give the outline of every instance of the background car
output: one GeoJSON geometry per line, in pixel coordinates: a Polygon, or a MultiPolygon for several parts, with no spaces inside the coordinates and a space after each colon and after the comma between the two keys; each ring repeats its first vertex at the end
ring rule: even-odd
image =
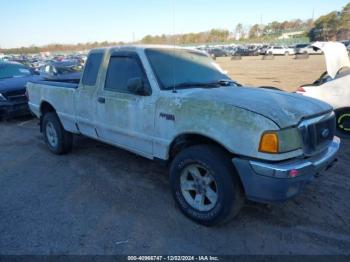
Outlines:
{"type": "Polygon", "coordinates": [[[250,49],[246,47],[238,47],[234,50],[235,51],[231,53],[231,55],[236,56],[255,56],[259,55],[259,50],[257,49],[250,49]]]}
{"type": "Polygon", "coordinates": [[[82,67],[79,62],[78,64],[76,61],[63,61],[59,62],[51,62],[43,66],[39,69],[39,72],[43,79],[52,81],[56,81],[61,82],[59,81],[70,82],[75,82],[73,83],[79,82],[81,75],[82,71],[82,67]]]}
{"type": "Polygon", "coordinates": [[[295,46],[295,53],[298,54],[307,54],[311,55],[316,54],[321,54],[323,53],[322,50],[318,49],[314,49],[311,45],[307,44],[299,44],[295,46]]]}
{"type": "Polygon", "coordinates": [[[268,50],[270,46],[268,45],[264,45],[260,47],[259,48],[258,50],[260,55],[266,55],[266,51],[268,50]]]}
{"type": "Polygon", "coordinates": [[[333,107],[336,114],[338,135],[346,138],[350,138],[350,62],[346,48],[343,43],[335,42],[320,42],[313,44],[313,47],[321,49],[325,55],[327,71],[317,80],[313,84],[303,85],[297,91],[297,93],[315,98],[327,102],[333,107]]]}
{"type": "Polygon", "coordinates": [[[25,94],[26,90],[26,83],[29,81],[34,81],[38,79],[38,76],[30,69],[19,63],[13,62],[0,62],[0,117],[1,119],[30,114],[27,102],[27,98],[25,94]]]}
{"type": "Polygon", "coordinates": [[[218,57],[225,57],[229,56],[228,51],[227,53],[224,49],[218,48],[211,48],[213,49],[209,49],[207,52],[210,56],[215,58],[218,57]]]}
{"type": "Polygon", "coordinates": [[[266,54],[271,55],[286,55],[286,56],[290,55],[294,55],[295,53],[294,49],[289,47],[283,46],[272,46],[266,50],[266,54]]]}

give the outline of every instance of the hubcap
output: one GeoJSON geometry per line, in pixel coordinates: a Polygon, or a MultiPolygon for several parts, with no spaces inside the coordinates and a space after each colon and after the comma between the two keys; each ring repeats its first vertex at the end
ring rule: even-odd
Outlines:
{"type": "Polygon", "coordinates": [[[197,164],[193,164],[188,166],[182,171],[180,179],[180,185],[182,194],[187,203],[193,208],[197,210],[202,212],[209,211],[214,208],[218,200],[218,188],[214,178],[210,172],[206,168],[202,166],[197,164]]]}
{"type": "Polygon", "coordinates": [[[46,126],[46,136],[49,143],[52,147],[56,147],[58,143],[58,138],[57,133],[52,123],[50,122],[48,122],[46,126]]]}

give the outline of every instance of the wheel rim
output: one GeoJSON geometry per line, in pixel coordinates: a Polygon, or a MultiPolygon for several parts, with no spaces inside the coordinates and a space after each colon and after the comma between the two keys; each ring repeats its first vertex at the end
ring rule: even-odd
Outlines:
{"type": "Polygon", "coordinates": [[[346,134],[350,134],[350,113],[345,113],[340,115],[337,121],[337,125],[339,130],[346,134]]]}
{"type": "Polygon", "coordinates": [[[58,138],[57,133],[52,123],[50,122],[48,122],[46,126],[46,134],[47,140],[51,147],[56,147],[58,143],[58,138]]]}
{"type": "Polygon", "coordinates": [[[182,171],[180,179],[180,185],[182,194],[185,200],[190,206],[196,210],[203,212],[209,211],[215,207],[218,201],[218,188],[215,180],[213,176],[210,171],[206,168],[198,164],[194,164],[188,166],[182,171]]]}

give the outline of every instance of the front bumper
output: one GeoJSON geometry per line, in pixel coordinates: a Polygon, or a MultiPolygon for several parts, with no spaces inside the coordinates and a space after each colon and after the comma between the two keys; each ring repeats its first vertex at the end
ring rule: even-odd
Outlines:
{"type": "Polygon", "coordinates": [[[0,118],[8,118],[20,116],[29,115],[30,113],[28,105],[28,103],[24,102],[17,103],[11,102],[0,102],[0,118]]]}
{"type": "Polygon", "coordinates": [[[249,200],[266,203],[283,202],[293,197],[302,191],[320,172],[329,168],[336,162],[336,154],[340,147],[340,139],[336,137],[326,151],[314,157],[299,159],[294,159],[282,162],[274,163],[267,163],[244,159],[236,158],[232,160],[241,179],[246,195],[249,200]],[[295,177],[291,177],[291,172],[299,174],[295,177]]]}

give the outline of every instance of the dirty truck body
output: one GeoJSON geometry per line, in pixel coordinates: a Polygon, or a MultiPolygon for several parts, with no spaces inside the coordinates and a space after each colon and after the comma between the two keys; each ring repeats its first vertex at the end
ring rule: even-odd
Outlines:
{"type": "Polygon", "coordinates": [[[41,82],[27,84],[30,110],[40,119],[42,132],[50,150],[58,155],[71,150],[72,134],[80,134],[130,151],[150,159],[162,160],[170,164],[170,182],[175,200],[185,215],[201,224],[213,225],[226,221],[236,215],[246,199],[267,203],[284,201],[296,195],[323,170],[332,165],[341,140],[334,136],[335,122],[334,113],[329,105],[320,101],[295,94],[239,86],[233,81],[206,55],[201,52],[171,47],[133,46],[92,50],[90,54],[80,84],[41,82]]]}

